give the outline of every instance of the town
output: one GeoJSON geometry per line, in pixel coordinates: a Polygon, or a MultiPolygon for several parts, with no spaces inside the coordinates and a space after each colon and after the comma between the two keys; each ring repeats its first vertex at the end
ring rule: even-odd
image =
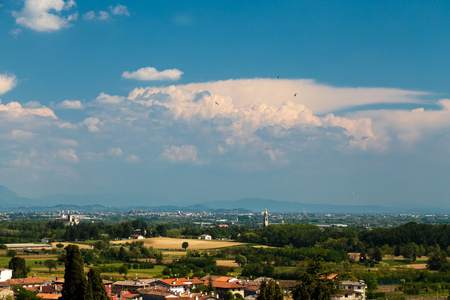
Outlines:
{"type": "Polygon", "coordinates": [[[305,294],[324,293],[316,299],[415,299],[427,297],[448,298],[450,286],[450,265],[448,261],[450,234],[448,215],[392,214],[353,215],[349,214],[302,214],[271,213],[266,210],[261,213],[223,212],[147,212],[140,209],[124,212],[91,212],[71,211],[49,212],[6,212],[1,214],[0,230],[1,256],[0,297],[27,295],[36,299],[63,299],[68,271],[68,250],[78,253],[82,270],[82,279],[88,287],[94,279],[100,280],[109,299],[302,299],[305,294]]]}

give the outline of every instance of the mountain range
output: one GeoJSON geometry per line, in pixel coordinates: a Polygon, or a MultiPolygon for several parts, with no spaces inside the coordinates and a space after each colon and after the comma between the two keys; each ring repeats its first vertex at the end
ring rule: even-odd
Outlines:
{"type": "Polygon", "coordinates": [[[162,211],[180,211],[199,212],[203,211],[224,212],[260,212],[266,209],[271,212],[290,213],[359,213],[437,213],[442,214],[449,213],[450,209],[439,207],[404,207],[369,205],[347,205],[303,203],[256,198],[247,198],[230,201],[213,201],[184,206],[176,205],[161,205],[161,203],[169,203],[168,199],[160,195],[154,194],[117,194],[109,193],[69,195],[67,194],[55,194],[37,198],[31,198],[21,197],[6,187],[0,185],[0,210],[5,211],[54,211],[67,210],[90,211],[125,211],[133,209],[141,209],[147,211],[161,212],[162,211]]]}

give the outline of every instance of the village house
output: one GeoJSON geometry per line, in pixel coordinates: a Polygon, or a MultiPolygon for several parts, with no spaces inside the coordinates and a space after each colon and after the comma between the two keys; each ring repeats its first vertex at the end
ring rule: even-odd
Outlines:
{"type": "Polygon", "coordinates": [[[34,288],[38,289],[42,286],[44,285],[44,281],[41,279],[37,277],[30,277],[28,278],[23,278],[9,279],[3,282],[0,282],[0,287],[10,289],[12,285],[13,286],[20,286],[26,288],[34,288]]]}
{"type": "Polygon", "coordinates": [[[12,278],[12,274],[13,270],[5,268],[0,268],[0,282],[3,282],[7,280],[12,278]]]}
{"type": "Polygon", "coordinates": [[[200,239],[208,240],[212,240],[212,236],[207,234],[202,234],[200,237],[200,239]]]}
{"type": "Polygon", "coordinates": [[[203,281],[196,277],[192,278],[193,279],[185,278],[161,279],[156,281],[151,284],[154,285],[158,285],[169,290],[169,291],[174,292],[181,294],[191,290],[197,287],[201,284],[203,284],[203,281]]]}
{"type": "Polygon", "coordinates": [[[62,217],[56,219],[56,220],[61,222],[66,226],[71,226],[79,224],[80,220],[72,215],[70,214],[68,214],[67,217],[63,215],[62,216],[62,217]]]}
{"type": "Polygon", "coordinates": [[[335,296],[333,296],[332,300],[362,300],[366,299],[365,295],[365,291],[367,286],[364,282],[365,281],[342,281],[340,287],[340,294],[335,296]]]}
{"type": "MultiPolygon", "coordinates": [[[[213,287],[215,288],[215,292],[218,294],[219,298],[223,298],[226,292],[231,292],[234,294],[240,294],[243,298],[244,296],[244,291],[245,289],[244,285],[240,284],[238,279],[234,277],[230,277],[222,276],[216,279],[211,278],[213,287]]],[[[204,281],[204,285],[209,285],[209,279],[204,281]]]]}
{"type": "Polygon", "coordinates": [[[142,280],[126,280],[124,281],[117,281],[113,283],[113,293],[116,294],[120,294],[121,292],[125,292],[134,293],[139,289],[144,288],[149,286],[149,283],[146,282],[142,280]]]}

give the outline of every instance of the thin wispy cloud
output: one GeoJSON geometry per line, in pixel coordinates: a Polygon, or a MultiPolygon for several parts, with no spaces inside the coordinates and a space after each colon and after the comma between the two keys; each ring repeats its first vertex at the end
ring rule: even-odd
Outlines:
{"type": "Polygon", "coordinates": [[[121,16],[119,15],[130,16],[130,14],[127,7],[123,5],[119,4],[115,5],[117,6],[110,6],[109,9],[112,15],[121,16]]]}
{"type": "Polygon", "coordinates": [[[101,10],[96,12],[94,11],[89,11],[83,14],[83,19],[86,20],[91,20],[104,21],[112,19],[113,16],[130,16],[130,14],[128,8],[124,5],[118,4],[114,6],[113,5],[109,6],[108,10],[101,10]]]}
{"type": "Polygon", "coordinates": [[[176,81],[180,79],[183,72],[177,69],[168,69],[163,71],[159,71],[152,67],[145,67],[133,72],[126,71],[122,74],[122,78],[138,80],[143,81],[176,81]]]}
{"type": "Polygon", "coordinates": [[[172,146],[168,148],[167,147],[161,155],[161,159],[164,159],[169,161],[173,163],[183,163],[188,162],[196,164],[201,164],[202,162],[203,161],[199,160],[196,147],[193,145],[184,145],[180,146],[172,146]]]}
{"type": "Polygon", "coordinates": [[[60,109],[83,109],[83,104],[78,100],[65,100],[62,102],[57,104],[56,107],[60,109]]]}

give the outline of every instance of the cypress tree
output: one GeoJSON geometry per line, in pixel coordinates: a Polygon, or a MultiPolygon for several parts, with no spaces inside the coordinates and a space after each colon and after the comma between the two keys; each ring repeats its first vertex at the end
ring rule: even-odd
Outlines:
{"type": "Polygon", "coordinates": [[[27,274],[26,263],[24,259],[20,257],[14,257],[10,260],[9,264],[9,268],[13,270],[12,274],[12,278],[26,278],[27,276],[27,274]]]}
{"type": "Polygon", "coordinates": [[[58,299],[63,300],[84,300],[86,292],[86,281],[83,266],[84,262],[80,251],[78,246],[74,245],[69,245],[65,248],[66,252],[65,271],[63,288],[62,291],[62,296],[58,299]]]}
{"type": "Polygon", "coordinates": [[[110,299],[107,294],[104,283],[103,282],[98,269],[93,268],[92,267],[88,273],[88,290],[87,297],[84,298],[87,300],[110,300],[110,299]],[[92,293],[92,298],[90,298],[90,293],[92,293]]]}

